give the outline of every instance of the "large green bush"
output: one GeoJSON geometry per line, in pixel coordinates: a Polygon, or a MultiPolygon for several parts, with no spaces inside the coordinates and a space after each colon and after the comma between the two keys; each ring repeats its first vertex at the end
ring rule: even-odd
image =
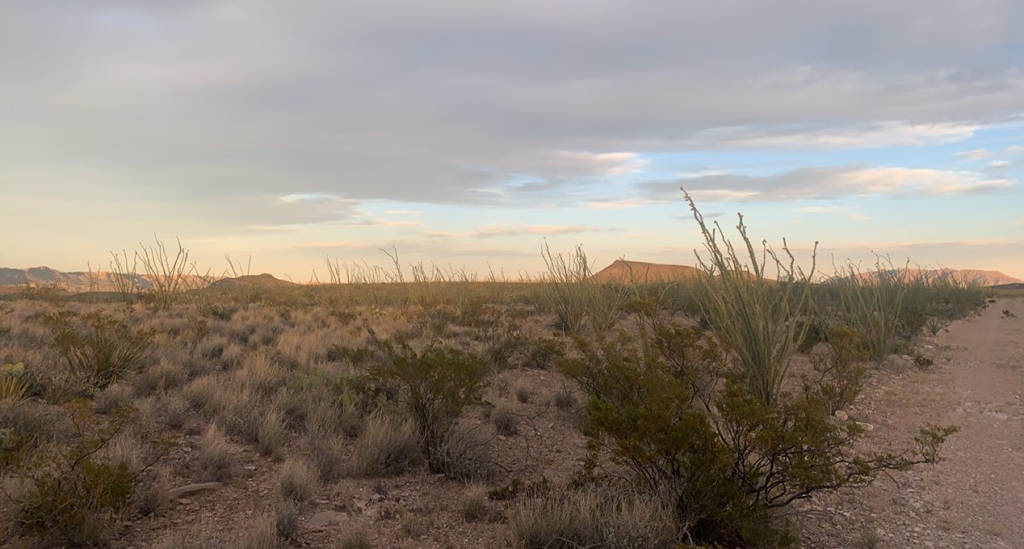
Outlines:
{"type": "Polygon", "coordinates": [[[831,418],[821,398],[818,384],[809,382],[797,393],[779,392],[770,404],[752,391],[739,368],[730,367],[717,343],[697,328],[657,326],[648,345],[639,344],[627,335],[596,345],[578,338],[580,358],[564,362],[563,371],[579,382],[589,395],[586,435],[617,464],[627,467],[650,495],[669,499],[681,537],[696,543],[727,546],[776,547],[789,545],[794,539],[772,511],[821,491],[867,484],[881,472],[937,460],[937,449],[952,430],[948,428],[924,428],[915,449],[897,453],[857,453],[851,445],[861,432],[856,423],[839,423],[831,418]]]}

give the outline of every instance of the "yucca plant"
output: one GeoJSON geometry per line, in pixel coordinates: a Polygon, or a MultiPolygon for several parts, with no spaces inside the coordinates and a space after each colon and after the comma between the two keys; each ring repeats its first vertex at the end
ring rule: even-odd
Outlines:
{"type": "Polygon", "coordinates": [[[14,364],[4,364],[0,369],[0,401],[4,401],[19,402],[27,398],[30,386],[25,374],[24,364],[19,362],[14,364]]]}

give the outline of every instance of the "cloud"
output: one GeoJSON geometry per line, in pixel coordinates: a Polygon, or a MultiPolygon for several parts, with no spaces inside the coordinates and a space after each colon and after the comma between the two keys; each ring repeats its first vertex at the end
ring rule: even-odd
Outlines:
{"type": "Polygon", "coordinates": [[[893,197],[918,197],[948,195],[967,195],[1004,190],[1014,185],[1010,180],[986,178],[976,173],[921,168],[845,166],[803,168],[766,176],[730,174],[684,178],[678,181],[641,183],[639,187],[652,199],[673,200],[679,195],[676,189],[681,185],[696,199],[704,201],[742,200],[794,200],[833,199],[848,196],[883,195],[893,197]]]}
{"type": "Polygon", "coordinates": [[[653,201],[634,198],[624,198],[622,199],[602,199],[586,201],[584,204],[586,208],[597,210],[613,210],[632,209],[651,204],[653,201]]]}
{"type": "Polygon", "coordinates": [[[801,213],[830,213],[840,211],[847,209],[846,207],[840,206],[833,205],[829,206],[809,206],[796,208],[795,211],[801,213]]]}
{"type": "Polygon", "coordinates": [[[528,6],[509,0],[482,3],[470,0],[364,5],[313,0],[298,8],[269,0],[252,0],[242,9],[227,0],[137,3],[58,0],[46,11],[29,2],[5,3],[0,10],[0,101],[20,107],[6,116],[0,138],[7,168],[40,170],[57,157],[74,171],[99,170],[126,182],[116,190],[138,189],[140,181],[192,200],[239,194],[286,195],[296,189],[354,200],[383,199],[446,204],[509,203],[534,190],[551,195],[586,178],[622,177],[646,169],[640,152],[749,147],[814,148],[871,147],[959,142],[992,125],[1018,119],[1024,108],[1024,71],[1006,52],[1017,44],[1024,3],[994,0],[982,11],[952,0],[902,2],[899,6],[872,0],[838,9],[815,0],[749,5],[730,0],[692,6],[663,1],[641,3],[611,0],[580,10],[576,0],[559,0],[528,6]]]}
{"type": "Polygon", "coordinates": [[[857,212],[852,212],[847,215],[847,218],[853,221],[869,221],[873,219],[873,218],[857,212]]]}
{"type": "Polygon", "coordinates": [[[970,139],[981,126],[958,123],[910,124],[893,121],[883,121],[875,123],[838,128],[791,128],[772,126],[760,128],[722,128],[705,131],[697,135],[697,141],[712,146],[721,146],[735,148],[784,148],[845,149],[920,146],[961,142],[970,139]]]}
{"type": "Polygon", "coordinates": [[[634,152],[595,153],[584,151],[555,151],[546,154],[538,167],[544,172],[572,175],[616,176],[639,172],[649,163],[634,152]]]}
{"type": "Polygon", "coordinates": [[[456,237],[486,238],[525,235],[523,234],[536,235],[575,234],[579,233],[596,232],[600,229],[591,227],[575,226],[518,225],[514,226],[487,226],[464,232],[448,231],[425,231],[423,236],[448,238],[456,237]]]}
{"type": "Polygon", "coordinates": [[[975,149],[971,150],[956,153],[952,156],[971,161],[976,161],[983,160],[992,155],[991,151],[984,149],[975,149]]]}

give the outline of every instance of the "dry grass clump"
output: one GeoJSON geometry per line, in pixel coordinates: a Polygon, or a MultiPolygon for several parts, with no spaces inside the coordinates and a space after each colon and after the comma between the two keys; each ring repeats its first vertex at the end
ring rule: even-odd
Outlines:
{"type": "Polygon", "coordinates": [[[514,546],[524,549],[575,549],[581,547],[599,547],[611,549],[668,549],[676,546],[678,541],[671,510],[660,504],[657,499],[634,494],[615,496],[592,491],[570,492],[525,500],[516,505],[511,515],[511,526],[514,546]]]}
{"type": "Polygon", "coordinates": [[[284,386],[289,376],[288,371],[276,363],[272,356],[267,353],[255,353],[247,356],[239,369],[232,373],[232,381],[238,386],[259,396],[266,397],[274,394],[284,386]]]}
{"type": "Polygon", "coordinates": [[[358,477],[396,475],[404,473],[421,460],[418,434],[414,423],[409,419],[400,417],[388,412],[377,411],[371,414],[367,420],[365,431],[355,444],[354,454],[348,470],[349,475],[358,477]]]}
{"type": "Polygon", "coordinates": [[[247,389],[233,391],[225,408],[217,417],[215,421],[227,434],[249,444],[257,444],[261,426],[264,420],[264,415],[269,407],[265,399],[257,396],[247,389]]]}
{"type": "Polygon", "coordinates": [[[277,460],[282,458],[285,445],[287,441],[288,433],[282,414],[275,409],[271,409],[264,417],[258,428],[256,439],[257,449],[262,456],[271,456],[277,460]]]}
{"type": "Polygon", "coordinates": [[[492,455],[492,437],[478,427],[456,426],[449,434],[441,444],[436,448],[433,460],[438,472],[453,480],[476,481],[486,481],[491,479],[497,471],[496,464],[492,455]]]}
{"type": "Polygon", "coordinates": [[[303,437],[305,441],[303,445],[312,465],[318,473],[322,482],[331,483],[341,478],[350,466],[344,451],[344,439],[337,435],[326,435],[322,433],[310,433],[303,437]]]}
{"type": "Polygon", "coordinates": [[[166,467],[161,466],[153,469],[149,474],[147,478],[143,478],[138,484],[133,498],[133,502],[136,512],[143,516],[147,516],[159,513],[171,502],[168,491],[171,487],[170,474],[166,467]]]}
{"type": "Polygon", "coordinates": [[[512,436],[518,433],[519,420],[519,416],[505,406],[499,405],[491,415],[491,421],[495,427],[497,434],[504,436],[512,436]]]}
{"type": "Polygon", "coordinates": [[[299,518],[299,507],[298,503],[290,500],[283,500],[275,503],[274,514],[274,523],[276,536],[281,542],[288,543],[297,540],[300,532],[299,518]]]}
{"type": "Polygon", "coordinates": [[[374,545],[371,539],[366,532],[359,531],[348,534],[339,541],[336,545],[337,549],[374,549],[374,545]]]}
{"type": "Polygon", "coordinates": [[[247,527],[244,528],[240,539],[233,545],[233,549],[279,549],[280,545],[277,523],[277,517],[273,514],[269,513],[265,513],[254,518],[247,527]]]}
{"type": "Polygon", "coordinates": [[[514,393],[517,401],[524,404],[528,403],[531,399],[533,395],[533,390],[529,386],[524,383],[520,381],[515,385],[514,389],[514,393]]]}
{"type": "Polygon", "coordinates": [[[181,366],[170,361],[166,357],[162,357],[157,364],[141,371],[133,380],[134,389],[137,396],[147,396],[159,392],[163,392],[179,388],[186,382],[186,373],[181,366]]]}
{"type": "Polygon", "coordinates": [[[476,522],[484,520],[491,516],[491,510],[488,503],[488,490],[486,486],[477,484],[472,484],[467,489],[462,496],[460,501],[461,513],[464,519],[468,522],[476,522]]]}
{"type": "Polygon", "coordinates": [[[227,440],[219,428],[215,425],[210,425],[203,436],[196,460],[200,480],[207,481],[225,482],[233,478],[236,469],[235,456],[227,440]]]}
{"type": "Polygon", "coordinates": [[[131,386],[125,383],[118,382],[110,385],[95,395],[94,401],[97,412],[105,414],[112,413],[117,410],[131,405],[133,398],[133,391],[131,386]]]}
{"type": "Polygon", "coordinates": [[[279,482],[279,492],[284,499],[300,503],[307,501],[314,495],[319,487],[319,480],[317,471],[305,460],[298,458],[288,458],[282,466],[279,482]]]}
{"type": "Polygon", "coordinates": [[[572,391],[568,388],[564,386],[552,396],[552,402],[555,406],[557,408],[564,411],[569,410],[575,407],[577,402],[576,398],[572,391]]]}
{"type": "Polygon", "coordinates": [[[189,406],[201,412],[206,419],[214,417],[227,407],[231,397],[221,381],[212,376],[206,376],[195,379],[183,388],[182,395],[189,406]]]}

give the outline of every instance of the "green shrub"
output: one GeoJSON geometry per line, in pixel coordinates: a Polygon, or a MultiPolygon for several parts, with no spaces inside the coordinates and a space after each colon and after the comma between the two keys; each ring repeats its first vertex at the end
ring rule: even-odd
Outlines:
{"type": "Polygon", "coordinates": [[[29,468],[20,472],[30,480],[30,488],[17,502],[19,527],[27,534],[57,542],[78,546],[94,546],[106,543],[117,523],[124,519],[131,505],[136,485],[136,475],[126,461],[108,461],[100,458],[99,453],[126,424],[127,418],[123,416],[113,418],[103,424],[97,422],[88,403],[76,402],[67,407],[77,430],[70,445],[53,453],[41,461],[34,461],[29,468]]]}
{"type": "Polygon", "coordinates": [[[861,391],[867,374],[867,368],[861,363],[868,359],[869,354],[864,346],[863,337],[853,328],[846,326],[838,326],[831,329],[827,337],[828,343],[828,355],[811,357],[814,376],[804,375],[803,380],[805,392],[814,394],[820,399],[828,414],[832,414],[852,404],[861,391]]]}
{"type": "Polygon", "coordinates": [[[794,538],[774,521],[774,511],[819,491],[867,484],[883,471],[937,460],[937,449],[953,429],[930,427],[922,430],[915,449],[899,453],[856,454],[850,447],[861,431],[855,423],[839,424],[831,420],[813,382],[796,394],[778,393],[770,404],[752,390],[742,372],[727,366],[722,351],[696,328],[660,327],[648,344],[636,343],[634,337],[624,335],[596,346],[580,338],[580,359],[565,362],[563,369],[589,393],[587,435],[596,446],[609,452],[614,462],[631,470],[639,486],[671,507],[680,537],[712,545],[755,547],[786,547],[794,538]]]}
{"type": "Polygon", "coordinates": [[[444,453],[449,444],[456,422],[465,406],[478,402],[480,385],[487,370],[487,363],[477,355],[452,347],[430,344],[421,352],[417,352],[403,339],[381,340],[371,333],[371,339],[381,355],[381,364],[370,370],[373,375],[391,382],[399,387],[402,401],[416,425],[420,436],[420,445],[432,472],[442,472],[446,467],[444,453]]]}

